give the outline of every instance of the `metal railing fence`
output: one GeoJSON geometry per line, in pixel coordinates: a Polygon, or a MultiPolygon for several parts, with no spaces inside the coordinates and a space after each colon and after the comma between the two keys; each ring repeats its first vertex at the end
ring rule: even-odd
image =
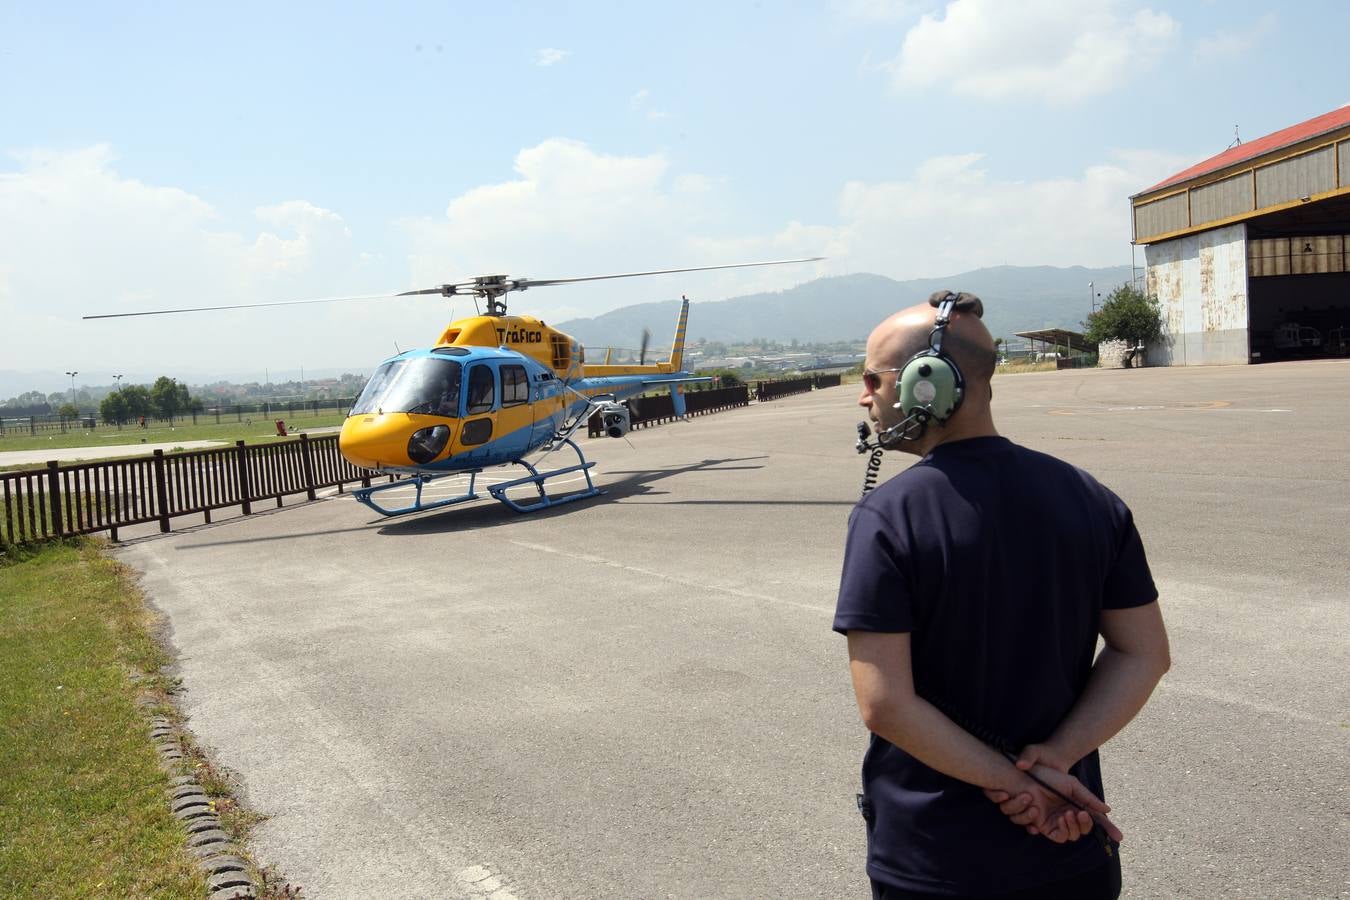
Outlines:
{"type": "Polygon", "coordinates": [[[279,508],[285,497],[300,494],[313,501],[318,489],[358,483],[368,487],[377,473],[350,465],[339,453],[337,435],[314,437],[302,434],[296,440],[251,446],[239,441],[233,446],[166,454],[157,449],[152,456],[70,464],[48,462],[45,468],[0,473],[0,543],[17,544],[106,531],[117,541],[119,528],[157,522],[161,532],[169,531],[172,518],[199,513],[210,523],[212,511],[239,506],[244,514],[251,514],[254,503],[273,499],[279,508]]]}

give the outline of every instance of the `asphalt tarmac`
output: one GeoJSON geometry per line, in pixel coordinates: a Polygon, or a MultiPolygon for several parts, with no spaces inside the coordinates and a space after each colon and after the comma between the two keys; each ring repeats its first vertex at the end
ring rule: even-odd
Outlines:
{"type": "MultiPolygon", "coordinates": [[[[834,388],[636,432],[626,441],[582,440],[606,496],[523,517],[490,500],[404,519],[381,520],[345,496],[135,540],[117,554],[138,570],[177,650],[190,729],[241,780],[248,803],[270,818],[256,829],[252,850],[315,898],[867,897],[863,826],[853,804],[866,736],[851,697],[843,639],[829,631],[846,519],[861,486],[865,458],[854,453],[854,388],[834,388]]],[[[1059,372],[997,377],[994,412],[1004,435],[1087,468],[1130,503],[1148,550],[1172,640],[1174,666],[1142,715],[1102,750],[1109,801],[1124,832],[1125,897],[1349,897],[1350,563],[1349,360],[1250,367],[1059,372]]],[[[908,458],[888,454],[882,477],[898,472],[908,458]]]]}

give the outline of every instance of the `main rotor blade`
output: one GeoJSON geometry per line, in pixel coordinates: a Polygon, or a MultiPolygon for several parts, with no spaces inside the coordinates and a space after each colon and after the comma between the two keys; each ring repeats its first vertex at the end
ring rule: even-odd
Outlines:
{"type": "Polygon", "coordinates": [[[822,260],[826,257],[812,257],[806,258],[746,263],[657,270],[608,275],[557,279],[516,279],[519,288],[604,280],[652,275],[764,266],[809,262],[822,260]]]}
{"type": "Polygon", "coordinates": [[[318,303],[361,301],[380,299],[390,299],[400,295],[389,293],[382,294],[284,301],[277,301],[256,303],[144,311],[108,314],[86,315],[81,318],[86,320],[111,318],[145,316],[210,311],[318,303]]]}

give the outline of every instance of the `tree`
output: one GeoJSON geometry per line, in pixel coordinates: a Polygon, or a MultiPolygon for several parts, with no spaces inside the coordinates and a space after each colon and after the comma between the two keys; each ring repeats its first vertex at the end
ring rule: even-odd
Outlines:
{"type": "Polygon", "coordinates": [[[190,403],[187,386],[180,384],[174,379],[164,376],[160,376],[151,387],[149,393],[151,402],[156,413],[159,417],[171,420],[178,414],[186,410],[190,403]]]}
{"type": "Polygon", "coordinates": [[[739,373],[729,368],[724,367],[713,369],[702,369],[698,370],[698,374],[705,376],[713,376],[719,380],[715,384],[716,387],[724,388],[737,386],[743,384],[743,380],[739,373]]]}
{"type": "Polygon", "coordinates": [[[1129,284],[1116,287],[1097,311],[1091,313],[1083,323],[1087,339],[1099,344],[1112,339],[1123,340],[1132,345],[1146,344],[1157,341],[1162,332],[1162,321],[1161,308],[1157,296],[1149,295],[1129,284]]]}
{"type": "Polygon", "coordinates": [[[126,414],[128,419],[141,417],[151,414],[152,404],[149,391],[143,385],[133,385],[123,388],[120,392],[126,404],[126,414]]]}
{"type": "Polygon", "coordinates": [[[74,403],[65,403],[60,406],[58,410],[58,414],[62,419],[69,420],[73,420],[79,418],[79,409],[74,403]]]}
{"type": "Polygon", "coordinates": [[[120,424],[126,422],[130,416],[126,398],[122,391],[115,391],[106,396],[100,403],[100,414],[104,422],[111,424],[120,424]]]}

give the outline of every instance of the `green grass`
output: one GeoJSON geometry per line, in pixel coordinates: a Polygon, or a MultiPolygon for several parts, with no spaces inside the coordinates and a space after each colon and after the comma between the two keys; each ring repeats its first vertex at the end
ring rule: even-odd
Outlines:
{"type": "Polygon", "coordinates": [[[150,620],[140,596],[118,564],[101,556],[94,541],[76,541],[25,552],[7,548],[0,571],[0,893],[7,897],[204,897],[205,883],[184,848],[184,834],[167,803],[168,777],[160,767],[128,671],[156,674],[169,659],[149,635],[150,620]]]}
{"type": "MultiPolygon", "coordinates": [[[[236,422],[233,416],[223,416],[220,423],[216,424],[213,417],[200,416],[198,425],[193,425],[189,417],[172,426],[166,423],[150,423],[149,427],[125,426],[120,430],[114,426],[101,425],[93,430],[73,428],[65,432],[40,432],[30,436],[26,430],[8,429],[5,435],[0,437],[0,452],[42,449],[64,449],[145,443],[155,444],[205,440],[233,443],[239,439],[253,443],[278,439],[273,419],[245,416],[243,422],[236,422]]],[[[283,414],[273,417],[284,419],[290,432],[342,425],[346,414],[329,410],[318,415],[309,414],[299,415],[292,419],[283,414]]],[[[67,458],[73,458],[75,454],[62,454],[67,458]]]]}

